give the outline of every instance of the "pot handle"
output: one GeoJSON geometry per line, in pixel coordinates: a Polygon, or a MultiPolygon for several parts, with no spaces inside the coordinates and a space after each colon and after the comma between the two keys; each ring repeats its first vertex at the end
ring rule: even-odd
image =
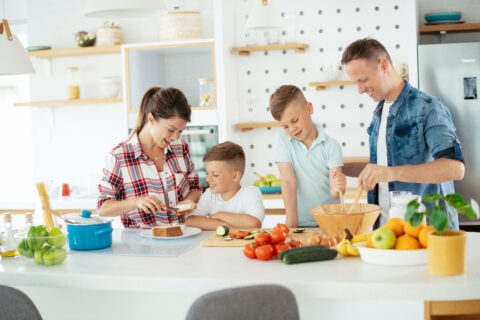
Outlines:
{"type": "Polygon", "coordinates": [[[110,233],[114,230],[110,227],[106,227],[108,228],[105,228],[95,232],[96,237],[97,236],[105,233],[110,233]]]}

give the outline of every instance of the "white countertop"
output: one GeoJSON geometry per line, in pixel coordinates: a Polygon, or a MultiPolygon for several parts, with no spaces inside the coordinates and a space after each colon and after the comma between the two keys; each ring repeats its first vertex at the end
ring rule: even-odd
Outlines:
{"type": "MultiPolygon", "coordinates": [[[[91,310],[82,309],[85,314],[79,313],[75,319],[87,318],[101,313],[108,317],[113,316],[112,309],[123,303],[142,305],[147,297],[161,308],[175,306],[172,318],[183,319],[191,303],[202,294],[223,288],[259,284],[283,284],[292,290],[299,304],[302,319],[314,318],[322,311],[333,309],[336,317],[329,315],[328,319],[342,319],[345,313],[369,312],[369,319],[382,319],[384,310],[388,310],[394,304],[404,309],[391,319],[414,318],[423,312],[423,300],[463,300],[480,299],[480,233],[468,233],[467,250],[467,274],[448,277],[434,276],[428,273],[427,265],[415,266],[382,266],[363,263],[360,258],[340,256],[330,261],[287,265],[278,260],[264,261],[248,259],[243,255],[241,247],[201,247],[197,245],[177,257],[129,256],[95,252],[70,253],[63,264],[49,267],[35,264],[23,257],[3,258],[0,262],[0,283],[17,287],[25,291],[39,307],[40,311],[50,319],[60,319],[69,313],[68,299],[80,299],[83,304],[88,304],[91,310]],[[63,302],[54,312],[50,307],[52,299],[63,302]],[[343,308],[347,300],[350,308],[343,308]],[[376,309],[377,315],[371,313],[372,308],[376,309]]],[[[116,312],[117,319],[128,319],[132,317],[128,310],[119,308],[116,312]]],[[[115,228],[114,239],[125,238],[124,232],[131,232],[115,228]]],[[[198,237],[198,243],[212,232],[202,232],[198,237]]],[[[146,309],[140,317],[152,315],[146,309]]]]}

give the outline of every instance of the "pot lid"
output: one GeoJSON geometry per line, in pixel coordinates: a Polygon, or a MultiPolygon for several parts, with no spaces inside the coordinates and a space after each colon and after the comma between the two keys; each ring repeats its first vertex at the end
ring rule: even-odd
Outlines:
{"type": "Polygon", "coordinates": [[[103,219],[101,217],[95,216],[91,216],[91,211],[87,210],[82,210],[81,214],[72,213],[68,213],[62,214],[62,218],[69,224],[93,225],[97,224],[101,224],[109,222],[109,220],[103,219]]]}

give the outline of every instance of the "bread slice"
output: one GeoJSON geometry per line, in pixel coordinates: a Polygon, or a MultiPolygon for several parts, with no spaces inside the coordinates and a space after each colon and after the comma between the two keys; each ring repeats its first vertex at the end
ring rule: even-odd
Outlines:
{"type": "Polygon", "coordinates": [[[152,235],[155,237],[173,237],[182,236],[183,234],[182,230],[180,226],[158,226],[152,228],[152,235]]]}

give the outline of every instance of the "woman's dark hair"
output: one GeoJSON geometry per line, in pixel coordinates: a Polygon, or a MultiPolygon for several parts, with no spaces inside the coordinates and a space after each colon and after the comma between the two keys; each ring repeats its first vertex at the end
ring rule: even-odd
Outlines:
{"type": "Polygon", "coordinates": [[[179,89],[173,88],[164,88],[157,86],[158,87],[153,87],[147,90],[142,99],[135,128],[131,132],[129,138],[141,131],[147,122],[148,116],[150,112],[155,120],[164,119],[168,119],[174,117],[178,117],[190,123],[191,112],[191,108],[184,94],[179,89]]]}

